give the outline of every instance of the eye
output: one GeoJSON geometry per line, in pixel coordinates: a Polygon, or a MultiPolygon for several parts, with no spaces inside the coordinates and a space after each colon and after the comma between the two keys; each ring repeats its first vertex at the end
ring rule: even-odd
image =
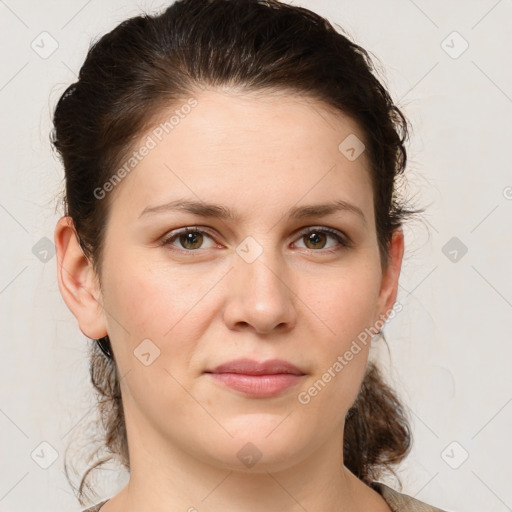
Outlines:
{"type": "MultiPolygon", "coordinates": [[[[305,244],[305,248],[311,251],[318,252],[322,250],[326,252],[335,252],[344,247],[350,247],[350,240],[342,233],[330,228],[322,227],[310,227],[301,231],[299,240],[303,240],[305,244]],[[333,240],[337,243],[326,248],[329,239],[333,240]]],[[[180,250],[187,252],[196,252],[200,249],[205,249],[215,247],[216,245],[211,235],[195,226],[193,227],[187,227],[171,233],[162,241],[162,245],[166,246],[170,245],[180,250]],[[210,238],[211,242],[209,246],[203,247],[204,240],[210,238]]]]}
{"type": "MultiPolygon", "coordinates": [[[[172,245],[181,249],[192,252],[205,247],[201,247],[206,237],[213,241],[212,237],[206,232],[195,227],[188,227],[171,234],[163,240],[162,245],[172,245]],[[181,245],[176,246],[175,242],[179,243],[181,245]]],[[[213,244],[208,247],[216,246],[213,244]]]]}
{"type": "Polygon", "coordinates": [[[313,251],[324,250],[328,252],[335,252],[340,249],[340,245],[347,248],[350,245],[348,240],[342,233],[330,228],[320,227],[314,227],[312,228],[308,228],[300,232],[301,237],[300,240],[304,240],[305,248],[313,251]],[[338,243],[333,246],[326,248],[327,241],[329,238],[333,239],[338,243]]]}

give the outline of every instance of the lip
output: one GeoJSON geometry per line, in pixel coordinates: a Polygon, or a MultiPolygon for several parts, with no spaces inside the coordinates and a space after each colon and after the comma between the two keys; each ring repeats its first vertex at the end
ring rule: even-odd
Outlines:
{"type": "Polygon", "coordinates": [[[250,396],[262,398],[276,396],[299,383],[305,375],[302,371],[290,362],[280,359],[276,359],[260,362],[249,359],[237,359],[220,365],[211,370],[204,372],[210,375],[216,381],[234,390],[250,396]]]}
{"type": "Polygon", "coordinates": [[[207,370],[207,373],[212,373],[216,374],[229,373],[242,374],[256,376],[281,374],[304,375],[304,372],[288,361],[281,359],[275,359],[259,362],[258,361],[246,358],[241,358],[220,365],[211,370],[207,370]]]}

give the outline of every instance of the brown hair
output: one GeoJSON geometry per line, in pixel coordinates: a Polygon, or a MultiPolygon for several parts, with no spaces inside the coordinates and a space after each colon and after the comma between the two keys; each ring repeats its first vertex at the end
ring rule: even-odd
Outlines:
{"type": "MultiPolygon", "coordinates": [[[[396,193],[405,169],[407,156],[404,144],[408,138],[408,123],[376,76],[374,64],[365,50],[334,29],[327,20],[309,10],[271,0],[178,0],[159,15],[145,14],[126,20],[91,46],[76,81],[65,90],[55,108],[51,140],[62,159],[65,170],[65,213],[72,218],[82,248],[100,274],[104,229],[108,222],[109,199],[98,200],[94,191],[110,179],[138,137],[148,129],[162,110],[205,87],[231,86],[248,91],[278,90],[296,92],[318,100],[355,120],[364,133],[374,196],[375,220],[382,265],[387,265],[389,244],[394,230],[402,225],[404,219],[421,211],[406,208],[405,200],[396,193]]],[[[405,410],[392,389],[387,386],[375,365],[369,361],[360,392],[345,419],[344,464],[362,481],[370,483],[405,458],[411,446],[411,432],[405,410]]],[[[98,409],[103,427],[103,447],[108,453],[87,470],[80,482],[78,496],[82,505],[88,474],[110,460],[116,460],[129,470],[129,457],[117,365],[102,354],[94,343],[91,347],[90,371],[92,383],[100,396],[98,409]]]]}

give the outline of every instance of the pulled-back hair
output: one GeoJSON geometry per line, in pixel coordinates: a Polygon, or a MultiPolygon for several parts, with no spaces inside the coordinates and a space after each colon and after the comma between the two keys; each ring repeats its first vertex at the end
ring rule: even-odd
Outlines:
{"type": "MultiPolygon", "coordinates": [[[[162,111],[205,88],[231,87],[244,91],[282,91],[300,94],[320,101],[357,122],[364,135],[374,200],[375,221],[382,266],[387,266],[389,245],[393,233],[406,218],[420,211],[406,208],[406,201],[396,193],[408,160],[404,143],[408,138],[408,122],[377,77],[368,52],[334,29],[328,21],[307,9],[270,0],[178,0],[159,15],[145,14],[126,20],[91,46],[77,80],[64,91],[55,108],[51,141],[61,157],[65,171],[65,213],[72,218],[82,249],[100,275],[102,251],[110,204],[109,198],[99,200],[94,192],[111,178],[139,138],[152,124],[162,111]]],[[[345,419],[344,464],[362,481],[370,483],[404,459],[411,447],[411,431],[406,412],[395,393],[385,382],[376,365],[369,361],[360,391],[345,419]]],[[[119,461],[128,471],[130,466],[118,371],[115,359],[107,359],[94,342],[90,355],[90,372],[92,383],[99,395],[98,408],[102,426],[102,448],[108,453],[87,469],[80,482],[77,495],[82,503],[90,472],[111,460],[119,461]]]]}

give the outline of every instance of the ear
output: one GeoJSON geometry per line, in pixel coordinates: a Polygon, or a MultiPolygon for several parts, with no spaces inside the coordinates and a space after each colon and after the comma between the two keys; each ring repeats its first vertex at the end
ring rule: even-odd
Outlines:
{"type": "Polygon", "coordinates": [[[388,317],[395,303],[398,290],[398,284],[401,268],[404,251],[404,242],[403,229],[400,227],[394,230],[389,246],[388,255],[388,264],[383,272],[380,292],[379,293],[378,308],[379,318],[385,321],[388,317]]]}
{"type": "Polygon", "coordinates": [[[89,338],[97,339],[107,335],[105,316],[103,312],[101,292],[97,276],[93,269],[92,264],[84,253],[79,243],[72,219],[68,216],[64,216],[57,223],[54,236],[57,256],[57,273],[59,289],[66,304],[78,321],[79,327],[82,333],[89,338]]]}

